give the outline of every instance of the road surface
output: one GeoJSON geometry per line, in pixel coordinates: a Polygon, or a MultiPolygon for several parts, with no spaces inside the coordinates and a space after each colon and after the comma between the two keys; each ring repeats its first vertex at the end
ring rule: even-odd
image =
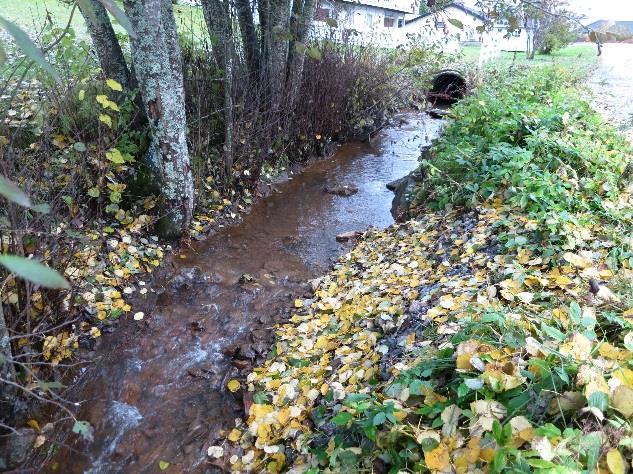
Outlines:
{"type": "Polygon", "coordinates": [[[633,44],[622,44],[610,43],[603,45],[599,66],[590,79],[590,85],[595,95],[593,102],[595,107],[606,119],[624,132],[633,144],[633,44]]]}

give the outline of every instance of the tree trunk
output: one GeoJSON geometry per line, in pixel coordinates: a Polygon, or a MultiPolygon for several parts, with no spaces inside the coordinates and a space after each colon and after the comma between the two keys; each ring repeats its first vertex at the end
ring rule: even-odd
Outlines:
{"type": "Polygon", "coordinates": [[[228,6],[226,8],[222,0],[201,0],[201,6],[206,25],[210,36],[217,41],[213,45],[213,53],[218,68],[224,68],[225,64],[225,59],[224,55],[225,51],[224,39],[226,36],[226,28],[230,21],[226,11],[228,6]]]}
{"type": "MultiPolygon", "coordinates": [[[[291,20],[291,31],[295,44],[300,43],[305,44],[308,36],[309,28],[313,19],[316,6],[315,0],[293,0],[293,17],[291,20]]],[[[296,47],[291,47],[289,51],[287,82],[287,95],[288,111],[290,115],[293,113],[300,91],[305,55],[304,51],[298,52],[296,47]]]]}
{"type": "Polygon", "coordinates": [[[224,127],[225,131],[224,150],[224,163],[225,179],[228,185],[232,178],[233,156],[233,124],[234,120],[233,111],[233,62],[235,53],[233,39],[233,19],[230,5],[227,0],[202,0],[202,6],[206,24],[210,34],[217,37],[218,42],[214,49],[218,50],[217,56],[221,56],[224,79],[224,127]]]}
{"type": "Polygon", "coordinates": [[[89,12],[79,4],[80,10],[84,18],[102,69],[107,78],[113,79],[120,83],[127,92],[137,88],[137,82],[135,78],[131,73],[127,65],[120,45],[117,39],[107,12],[103,5],[98,0],[89,0],[89,12]]]}
{"type": "Polygon", "coordinates": [[[283,94],[285,90],[289,42],[288,38],[289,28],[290,6],[289,0],[268,0],[265,23],[267,25],[264,30],[262,22],[262,38],[264,53],[264,77],[267,83],[270,100],[270,108],[272,114],[280,113],[283,102],[283,94]]]}
{"type": "Polygon", "coordinates": [[[244,49],[247,66],[252,79],[258,79],[260,67],[260,59],[261,51],[259,41],[256,32],[253,17],[249,0],[235,0],[235,6],[241,35],[244,49]]]}
{"type": "Polygon", "coordinates": [[[2,304],[0,301],[0,415],[0,422],[8,423],[14,405],[16,394],[16,390],[14,386],[1,381],[16,382],[16,376],[14,368],[10,342],[10,337],[3,312],[2,304]]]}
{"type": "Polygon", "coordinates": [[[194,206],[194,196],[193,183],[186,140],[186,121],[181,53],[172,8],[171,0],[125,0],[124,6],[136,35],[131,41],[134,68],[137,78],[145,111],[150,125],[151,141],[147,155],[147,161],[158,182],[161,193],[160,201],[162,216],[159,222],[159,232],[166,237],[177,237],[187,230],[191,220],[194,206]]]}
{"type": "Polygon", "coordinates": [[[230,184],[232,180],[232,171],[234,159],[233,154],[233,123],[234,119],[233,114],[233,59],[234,53],[232,35],[230,32],[225,41],[225,61],[224,76],[225,98],[224,109],[225,123],[225,138],[224,153],[225,175],[227,184],[230,184]]]}

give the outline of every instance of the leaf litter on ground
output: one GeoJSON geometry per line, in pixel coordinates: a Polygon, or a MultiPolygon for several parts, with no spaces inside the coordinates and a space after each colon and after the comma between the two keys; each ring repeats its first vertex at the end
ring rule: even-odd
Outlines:
{"type": "MultiPolygon", "coordinates": [[[[468,206],[434,210],[422,206],[415,209],[414,220],[385,229],[368,231],[352,251],[342,257],[330,272],[316,283],[313,297],[296,301],[290,322],[279,325],[269,358],[246,377],[244,389],[253,394],[244,420],[239,419],[223,444],[209,448],[233,472],[501,472],[512,468],[524,472],[628,472],[633,451],[633,323],[633,272],[629,245],[611,216],[594,212],[591,219],[568,220],[561,236],[559,226],[541,220],[550,211],[528,212],[512,198],[507,186],[468,206]],[[551,234],[541,230],[550,224],[551,234]]],[[[630,232],[631,185],[626,183],[615,196],[606,196],[599,204],[619,208],[624,225],[630,232]]],[[[604,191],[591,194],[584,189],[581,199],[597,199],[604,191]]],[[[582,202],[575,215],[587,213],[582,202]]],[[[628,160],[631,152],[623,151],[621,157],[628,160]]],[[[559,173],[560,180],[569,180],[569,175],[559,173]]],[[[550,93],[560,94],[563,84],[550,93]]]]}

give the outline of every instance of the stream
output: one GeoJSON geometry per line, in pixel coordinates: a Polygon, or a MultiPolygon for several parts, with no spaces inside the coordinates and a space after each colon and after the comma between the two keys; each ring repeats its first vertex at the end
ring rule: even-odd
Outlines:
{"type": "Polygon", "coordinates": [[[94,354],[94,363],[81,374],[74,398],[82,403],[76,418],[89,421],[94,428],[94,442],[77,441],[61,448],[45,468],[47,472],[76,473],[160,472],[159,461],[171,463],[166,472],[212,472],[218,469],[210,464],[205,450],[221,438],[220,430],[234,427],[234,419],[244,416],[242,399],[226,390],[226,380],[248,373],[252,363],[265,356],[272,339],[272,326],[288,317],[293,299],[311,292],[310,280],[326,273],[336,259],[350,248],[351,243],[337,243],[335,236],[346,231],[363,231],[371,226],[383,228],[394,223],[390,211],[393,195],[384,185],[407,174],[416,167],[421,149],[439,135],[443,122],[420,112],[397,114],[393,126],[383,129],[369,142],[353,142],[340,146],[331,158],[318,161],[279,186],[274,194],[257,202],[239,224],[224,229],[172,257],[166,274],[150,283],[156,294],[135,306],[146,313],[143,321],[123,320],[113,335],[106,335],[94,354]],[[345,197],[325,193],[323,187],[338,184],[358,186],[358,193],[345,197]]]}

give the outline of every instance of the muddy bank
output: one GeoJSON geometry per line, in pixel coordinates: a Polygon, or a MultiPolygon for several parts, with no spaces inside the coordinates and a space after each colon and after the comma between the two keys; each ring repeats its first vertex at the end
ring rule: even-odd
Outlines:
{"type": "Polygon", "coordinates": [[[175,471],[201,472],[210,467],[205,450],[236,417],[242,417],[243,401],[224,389],[227,380],[248,369],[268,351],[272,324],[285,320],[294,298],[310,294],[311,288],[306,282],[323,274],[352,243],[337,243],[336,236],[345,232],[366,230],[369,226],[386,227],[394,222],[390,212],[393,195],[384,185],[416,168],[421,148],[438,135],[442,122],[422,114],[404,114],[400,126],[384,129],[369,142],[354,142],[341,146],[333,157],[310,165],[300,176],[291,177],[266,198],[257,203],[238,225],[222,230],[173,257],[168,271],[157,281],[151,282],[152,296],[137,305],[144,314],[142,321],[125,320],[115,334],[105,339],[93,354],[95,362],[81,377],[72,398],[82,404],[77,418],[89,421],[94,428],[95,441],[88,445],[70,436],[46,467],[48,472],[159,472],[159,461],[167,461],[175,471]],[[325,192],[326,186],[353,186],[359,191],[348,196],[325,192]]]}

